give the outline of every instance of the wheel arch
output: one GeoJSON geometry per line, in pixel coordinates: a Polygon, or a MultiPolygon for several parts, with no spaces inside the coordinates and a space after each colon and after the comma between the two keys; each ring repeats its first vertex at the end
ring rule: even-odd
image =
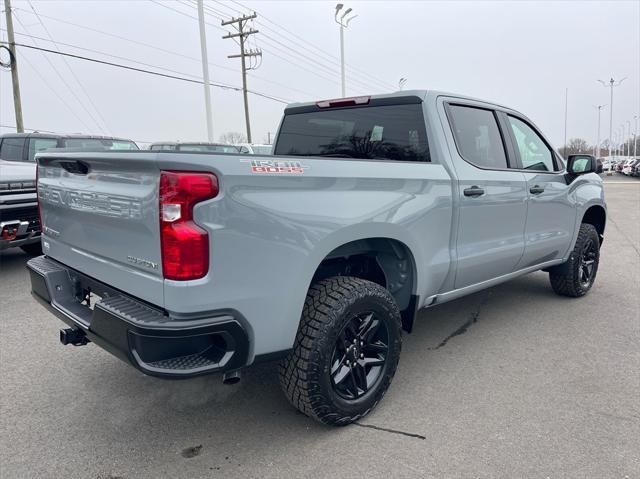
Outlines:
{"type": "Polygon", "coordinates": [[[605,209],[601,205],[595,204],[586,209],[584,213],[582,218],[581,223],[585,223],[593,225],[596,229],[598,233],[600,240],[601,245],[604,238],[604,234],[606,223],[606,213],[605,209]]]}
{"type": "Polygon", "coordinates": [[[313,275],[310,284],[332,276],[354,276],[374,282],[386,288],[394,298],[401,312],[403,327],[407,332],[411,331],[419,300],[416,292],[417,284],[417,273],[416,260],[410,247],[402,241],[395,238],[380,236],[375,236],[352,240],[335,247],[321,259],[313,275]]]}

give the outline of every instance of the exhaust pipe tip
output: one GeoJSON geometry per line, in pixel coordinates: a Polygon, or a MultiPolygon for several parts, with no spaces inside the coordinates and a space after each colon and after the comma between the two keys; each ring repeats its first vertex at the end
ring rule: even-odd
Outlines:
{"type": "Polygon", "coordinates": [[[238,370],[234,371],[232,371],[224,373],[222,381],[223,381],[223,384],[228,385],[232,385],[236,384],[240,381],[241,377],[241,372],[238,370]]]}

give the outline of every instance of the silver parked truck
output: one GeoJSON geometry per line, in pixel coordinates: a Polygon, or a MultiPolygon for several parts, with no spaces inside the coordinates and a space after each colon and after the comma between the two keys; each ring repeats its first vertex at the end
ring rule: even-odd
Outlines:
{"type": "Polygon", "coordinates": [[[418,310],[440,304],[537,270],[548,271],[554,292],[576,298],[588,293],[595,280],[607,216],[603,191],[594,156],[570,156],[566,164],[527,116],[500,105],[435,91],[404,91],[399,93],[289,105],[285,111],[271,156],[216,153],[127,151],[84,153],[46,152],[38,155],[38,194],[43,230],[43,255],[28,261],[33,296],[69,326],[59,335],[63,344],[96,344],[149,375],[179,379],[218,371],[229,384],[240,379],[240,370],[256,362],[278,360],[281,385],[290,402],[305,414],[326,424],[345,425],[367,414],[381,400],[394,375],[400,356],[402,331],[410,332],[418,310]]]}

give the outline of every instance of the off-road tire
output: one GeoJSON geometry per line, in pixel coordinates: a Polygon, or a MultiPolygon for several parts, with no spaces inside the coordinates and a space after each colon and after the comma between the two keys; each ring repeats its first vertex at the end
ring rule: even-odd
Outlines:
{"type": "Polygon", "coordinates": [[[280,383],[290,403],[306,415],[327,425],[348,425],[369,413],[383,397],[396,371],[401,349],[401,316],[395,300],[387,290],[376,283],[353,277],[341,276],[322,280],[312,285],[307,294],[299,327],[292,352],[281,361],[279,368],[280,383]],[[385,362],[375,386],[358,399],[347,401],[334,390],[330,370],[336,342],[345,327],[359,311],[376,311],[376,318],[383,322],[388,333],[388,348],[385,362]]]}
{"type": "Polygon", "coordinates": [[[26,253],[32,256],[37,256],[42,255],[42,246],[40,241],[39,241],[35,243],[26,244],[19,247],[26,253]]]}
{"type": "Polygon", "coordinates": [[[600,239],[597,231],[594,226],[590,224],[582,223],[578,235],[575,246],[568,260],[563,264],[550,268],[549,275],[551,285],[555,293],[559,295],[571,297],[580,297],[585,295],[591,288],[594,284],[599,262],[599,253],[600,239]],[[588,285],[581,281],[581,261],[583,252],[585,247],[590,241],[595,245],[593,269],[588,285]]]}

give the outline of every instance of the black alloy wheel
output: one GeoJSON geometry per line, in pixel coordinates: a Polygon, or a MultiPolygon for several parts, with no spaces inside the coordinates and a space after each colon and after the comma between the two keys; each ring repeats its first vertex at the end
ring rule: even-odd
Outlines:
{"type": "Polygon", "coordinates": [[[358,399],[376,386],[382,376],[382,372],[386,361],[389,344],[389,336],[386,324],[378,318],[374,312],[370,311],[355,315],[345,326],[337,338],[331,362],[331,380],[334,391],[345,400],[351,400],[358,399]]]}

